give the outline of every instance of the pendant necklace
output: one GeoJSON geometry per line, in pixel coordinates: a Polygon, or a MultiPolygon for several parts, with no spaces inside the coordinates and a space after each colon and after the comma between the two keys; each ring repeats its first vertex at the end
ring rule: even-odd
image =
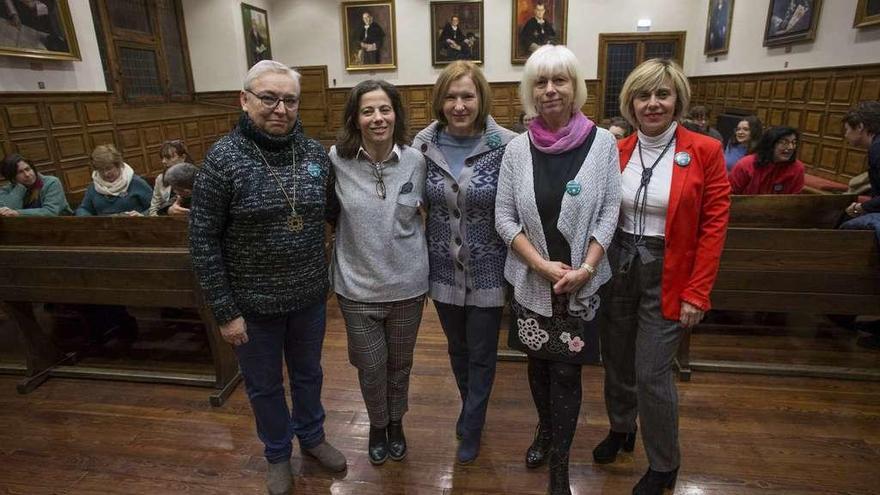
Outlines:
{"type": "Polygon", "coordinates": [[[292,232],[298,233],[303,230],[304,223],[303,218],[295,209],[297,178],[296,172],[295,152],[291,144],[292,157],[293,183],[293,200],[284,188],[282,182],[276,173],[268,163],[258,146],[254,143],[254,147],[284,196],[290,207],[291,212],[286,221],[287,228],[292,232]]]}

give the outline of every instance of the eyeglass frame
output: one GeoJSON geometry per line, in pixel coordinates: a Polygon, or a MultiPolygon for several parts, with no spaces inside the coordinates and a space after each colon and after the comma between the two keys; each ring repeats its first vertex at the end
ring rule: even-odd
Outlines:
{"type": "Polygon", "coordinates": [[[269,95],[259,95],[249,89],[244,89],[246,92],[251,94],[259,100],[264,109],[269,110],[274,112],[277,108],[279,103],[283,102],[285,110],[290,111],[295,110],[298,106],[300,102],[299,96],[295,96],[292,98],[281,98],[269,95]],[[274,100],[273,104],[266,103],[266,100],[274,100]],[[293,101],[292,106],[288,105],[288,101],[292,99],[293,101]]]}
{"type": "Polygon", "coordinates": [[[375,186],[377,194],[381,199],[385,200],[387,195],[387,191],[385,185],[382,171],[384,167],[381,167],[379,163],[374,163],[372,168],[373,170],[373,174],[377,181],[375,186]]]}

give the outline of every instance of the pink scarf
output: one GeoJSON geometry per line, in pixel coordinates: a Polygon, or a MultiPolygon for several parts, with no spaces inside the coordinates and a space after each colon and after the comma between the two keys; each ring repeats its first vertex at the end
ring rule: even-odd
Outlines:
{"type": "Polygon", "coordinates": [[[581,112],[577,111],[572,116],[567,125],[554,132],[548,129],[542,117],[538,116],[529,123],[528,130],[531,140],[535,147],[542,152],[549,154],[560,154],[580,146],[596,125],[581,112]]]}

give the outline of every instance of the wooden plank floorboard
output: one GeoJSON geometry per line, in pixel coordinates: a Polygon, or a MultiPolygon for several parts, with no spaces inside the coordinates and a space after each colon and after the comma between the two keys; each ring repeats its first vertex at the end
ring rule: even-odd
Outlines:
{"type": "MultiPolygon", "coordinates": [[[[264,494],[265,465],[243,386],[238,388],[222,408],[209,407],[204,389],[164,385],[53,378],[26,397],[14,392],[18,376],[0,376],[0,495],[65,495],[264,494]]],[[[683,463],[676,494],[877,494],[880,480],[880,383],[697,372],[689,383],[679,383],[683,463]]],[[[455,466],[454,424],[460,407],[454,380],[449,369],[445,340],[432,307],[428,305],[417,345],[406,428],[410,452],[405,461],[377,467],[369,464],[365,451],[369,424],[353,367],[348,363],[345,333],[337,306],[331,301],[324,352],[326,435],[349,458],[349,470],[333,476],[294,450],[297,494],[545,494],[547,469],[526,470],[522,460],[536,421],[523,363],[500,361],[479,459],[472,466],[455,466]]],[[[571,480],[576,494],[626,494],[648,466],[640,440],[633,455],[623,455],[614,465],[593,465],[590,451],[608,430],[602,395],[603,370],[591,365],[583,371],[584,399],[571,457],[571,480]]]]}

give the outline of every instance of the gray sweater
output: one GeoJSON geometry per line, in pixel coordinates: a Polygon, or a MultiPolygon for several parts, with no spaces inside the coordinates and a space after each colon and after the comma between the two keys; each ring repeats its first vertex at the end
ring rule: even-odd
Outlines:
{"type": "MultiPolygon", "coordinates": [[[[599,128],[589,152],[575,178],[582,188],[578,195],[564,194],[557,226],[571,247],[570,267],[582,265],[590,239],[594,239],[607,250],[615,233],[620,205],[620,169],[616,140],[609,131],[599,128]]],[[[495,224],[498,233],[508,246],[521,231],[543,258],[548,259],[547,247],[540,216],[536,206],[530,144],[528,132],[515,137],[508,145],[502,160],[496,200],[495,224]]],[[[530,268],[511,248],[505,266],[505,278],[514,286],[514,297],[524,307],[546,317],[553,317],[551,302],[552,284],[530,268]]],[[[569,300],[569,313],[580,314],[592,311],[589,306],[590,297],[611,277],[611,271],[607,259],[603,257],[594,276],[569,300]]]]}
{"type": "Polygon", "coordinates": [[[364,158],[344,159],[339,156],[334,145],[329,154],[336,176],[335,190],[340,209],[337,225],[335,250],[333,254],[334,286],[336,293],[348,299],[360,302],[373,303],[400,301],[425,294],[428,290],[428,256],[423,221],[419,209],[422,203],[426,174],[425,160],[420,152],[408,146],[395,147],[392,158],[384,162],[382,175],[386,190],[386,198],[379,197],[376,190],[377,181],[371,162],[364,158]]]}

